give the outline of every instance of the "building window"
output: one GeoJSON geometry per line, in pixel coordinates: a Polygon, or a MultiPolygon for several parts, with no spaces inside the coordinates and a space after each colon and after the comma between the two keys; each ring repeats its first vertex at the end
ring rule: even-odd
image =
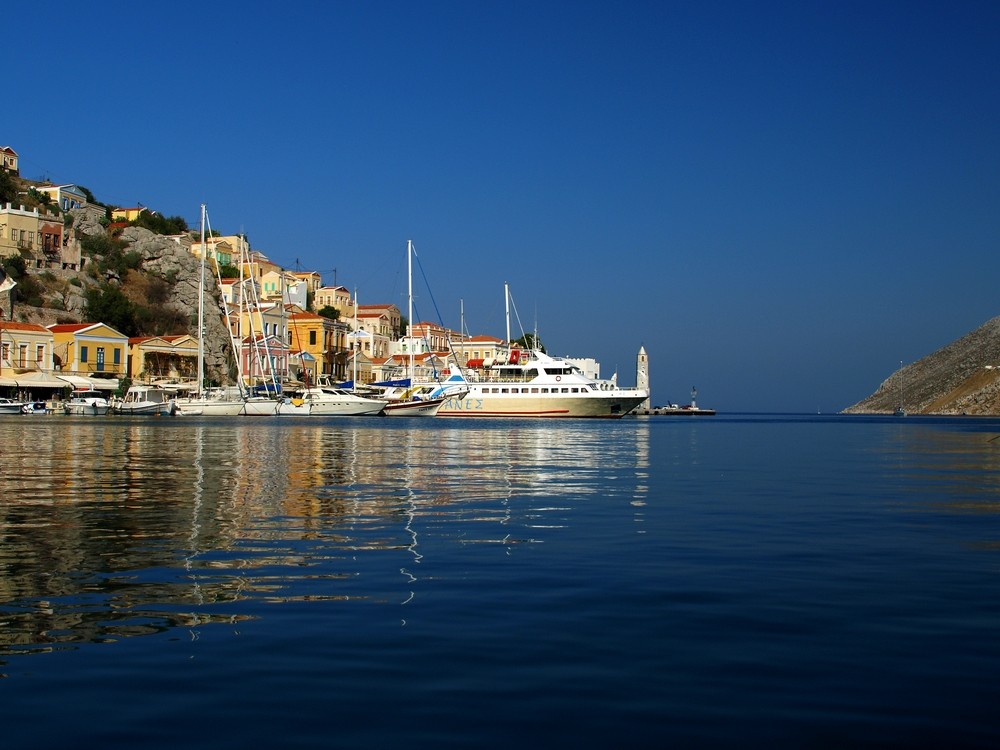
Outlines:
{"type": "Polygon", "coordinates": [[[80,346],[80,359],[81,363],[86,363],[88,360],[88,346],[80,346]]]}
{"type": "Polygon", "coordinates": [[[116,347],[113,351],[113,362],[116,366],[120,365],[121,361],[121,350],[116,347]]]}
{"type": "Polygon", "coordinates": [[[36,363],[40,365],[44,363],[44,345],[36,345],[36,363]]]}
{"type": "Polygon", "coordinates": [[[315,330],[309,332],[309,346],[315,346],[317,338],[315,330]]]}
{"type": "Polygon", "coordinates": [[[20,344],[18,352],[18,366],[22,368],[26,366],[27,356],[27,344],[20,344]]]}

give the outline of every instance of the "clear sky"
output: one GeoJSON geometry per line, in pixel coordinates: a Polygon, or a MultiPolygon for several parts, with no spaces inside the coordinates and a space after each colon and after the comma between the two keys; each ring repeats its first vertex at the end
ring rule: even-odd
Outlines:
{"type": "Polygon", "coordinates": [[[462,308],[469,332],[505,335],[503,285],[508,281],[522,325],[556,354],[594,357],[625,384],[634,384],[636,351],[644,345],[650,356],[654,404],[685,401],[697,385],[700,405],[727,411],[836,411],[866,397],[900,365],[931,353],[996,315],[1000,252],[1000,2],[613,2],[522,0],[447,2],[212,2],[15,3],[3,11],[4,102],[0,141],[19,152],[22,176],[84,185],[106,204],[144,205],[197,226],[200,203],[206,202],[213,229],[247,233],[254,248],[287,267],[320,271],[326,281],[357,289],[362,303],[393,302],[406,311],[406,240],[412,239],[430,289],[417,282],[417,317],[458,329],[462,308]]]}

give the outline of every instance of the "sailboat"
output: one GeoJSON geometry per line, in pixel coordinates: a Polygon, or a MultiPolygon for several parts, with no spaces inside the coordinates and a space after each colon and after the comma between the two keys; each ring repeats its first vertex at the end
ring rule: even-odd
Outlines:
{"type": "Polygon", "coordinates": [[[906,416],[906,412],[903,406],[902,381],[902,376],[903,362],[900,360],[900,367],[897,373],[897,405],[894,411],[894,416],[906,416]]]}
{"type": "Polygon", "coordinates": [[[206,205],[201,203],[201,269],[198,308],[198,355],[196,389],[193,395],[185,398],[176,398],[173,403],[173,413],[180,416],[206,415],[211,416],[234,416],[242,413],[244,406],[243,401],[228,398],[222,389],[214,389],[208,393],[204,386],[204,319],[207,247],[205,227],[206,223],[206,205]]]}
{"type": "Polygon", "coordinates": [[[407,377],[404,385],[386,388],[383,393],[389,400],[384,409],[385,416],[411,416],[432,417],[437,415],[442,405],[449,399],[460,399],[469,391],[460,375],[458,380],[446,385],[435,381],[420,383],[415,380],[413,323],[412,261],[413,253],[412,241],[408,240],[407,247],[408,273],[408,339],[407,344],[408,358],[407,377]]]}

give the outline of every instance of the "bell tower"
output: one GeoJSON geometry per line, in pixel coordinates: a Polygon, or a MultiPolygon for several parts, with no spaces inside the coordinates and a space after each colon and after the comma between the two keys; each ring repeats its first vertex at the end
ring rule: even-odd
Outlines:
{"type": "MultiPolygon", "coordinates": [[[[637,358],[637,373],[636,384],[638,389],[644,389],[649,393],[649,365],[648,356],[644,347],[641,345],[637,358]]],[[[650,409],[650,399],[648,395],[646,399],[636,408],[641,411],[650,409]]]]}

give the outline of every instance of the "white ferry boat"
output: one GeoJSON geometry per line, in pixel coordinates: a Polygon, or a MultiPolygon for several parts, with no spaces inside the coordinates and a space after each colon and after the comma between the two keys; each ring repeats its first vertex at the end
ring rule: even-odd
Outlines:
{"type": "Polygon", "coordinates": [[[622,418],[649,397],[648,389],[618,387],[616,381],[590,378],[568,360],[550,356],[538,349],[513,349],[504,362],[470,370],[466,374],[469,391],[462,398],[447,399],[437,412],[438,416],[472,417],[591,418],[622,418]]]}

